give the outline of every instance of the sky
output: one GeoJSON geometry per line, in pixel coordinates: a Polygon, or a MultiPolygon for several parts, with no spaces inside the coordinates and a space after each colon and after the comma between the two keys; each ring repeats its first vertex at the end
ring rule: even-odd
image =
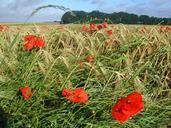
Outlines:
{"type": "MultiPolygon", "coordinates": [[[[46,5],[52,4],[53,5],[61,5],[72,10],[81,10],[89,12],[94,10],[98,10],[100,11],[109,13],[123,11],[130,13],[134,13],[140,15],[142,14],[145,15],[160,17],[167,17],[171,18],[171,0],[1,0],[0,9],[1,9],[0,14],[0,22],[24,22],[35,9],[41,6],[46,5]]],[[[45,8],[47,9],[42,9],[29,19],[30,22],[40,22],[55,21],[60,21],[60,20],[62,16],[65,12],[62,11],[57,9],[51,8],[45,8]]]]}

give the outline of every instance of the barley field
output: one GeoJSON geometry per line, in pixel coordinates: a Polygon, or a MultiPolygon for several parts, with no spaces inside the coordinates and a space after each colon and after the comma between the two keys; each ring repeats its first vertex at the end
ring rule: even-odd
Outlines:
{"type": "Polygon", "coordinates": [[[0,127],[15,128],[170,128],[171,126],[171,31],[165,26],[148,26],[136,25],[108,24],[107,28],[103,28],[98,30],[85,31],[85,26],[89,26],[89,24],[84,25],[76,24],[63,25],[57,24],[37,24],[31,23],[29,24],[8,24],[9,28],[4,31],[0,31],[0,121],[0,127]],[[124,97],[133,92],[139,92],[142,96],[143,107],[142,110],[130,117],[124,122],[120,122],[112,117],[112,108],[120,97],[124,97]],[[62,94],[63,89],[74,89],[77,88],[83,88],[89,98],[84,103],[71,101],[62,94]],[[43,41],[44,45],[40,47],[34,47],[26,46],[24,37],[28,35],[40,36],[43,41]],[[24,97],[21,87],[27,87],[31,90],[30,94],[24,97]]]}

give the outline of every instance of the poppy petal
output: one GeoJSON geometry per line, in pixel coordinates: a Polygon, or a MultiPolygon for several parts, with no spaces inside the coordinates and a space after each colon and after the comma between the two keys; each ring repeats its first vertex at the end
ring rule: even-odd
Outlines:
{"type": "Polygon", "coordinates": [[[126,101],[124,108],[125,106],[125,109],[129,110],[132,114],[133,115],[142,110],[143,109],[143,105],[142,98],[141,94],[137,92],[134,92],[130,94],[126,97],[127,101],[127,103],[126,101]]]}
{"type": "Polygon", "coordinates": [[[119,121],[120,122],[124,122],[129,119],[129,118],[131,114],[129,111],[124,110],[124,108],[123,108],[125,101],[126,103],[126,98],[122,97],[124,98],[120,98],[117,102],[112,108],[112,117],[119,121]]]}
{"type": "Polygon", "coordinates": [[[28,98],[32,96],[32,90],[28,87],[21,87],[19,90],[24,98],[26,100],[30,99],[28,98]]]}

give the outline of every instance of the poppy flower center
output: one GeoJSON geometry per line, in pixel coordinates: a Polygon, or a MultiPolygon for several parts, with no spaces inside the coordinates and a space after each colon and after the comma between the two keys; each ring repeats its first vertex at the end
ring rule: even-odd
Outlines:
{"type": "Polygon", "coordinates": [[[116,108],[115,111],[117,112],[121,112],[123,111],[119,108],[116,108]]]}
{"type": "Polygon", "coordinates": [[[131,100],[128,99],[127,102],[129,104],[131,104],[131,100]]]}
{"type": "Polygon", "coordinates": [[[76,98],[77,96],[77,98],[81,98],[81,94],[77,94],[76,98]]]}

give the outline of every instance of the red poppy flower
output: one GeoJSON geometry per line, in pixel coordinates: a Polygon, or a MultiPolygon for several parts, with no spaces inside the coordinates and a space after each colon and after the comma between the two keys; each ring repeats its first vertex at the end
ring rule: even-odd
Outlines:
{"type": "Polygon", "coordinates": [[[97,27],[98,30],[100,30],[104,27],[100,24],[98,24],[97,27]]]}
{"type": "Polygon", "coordinates": [[[33,42],[33,41],[35,37],[34,35],[28,35],[24,36],[24,41],[27,42],[33,42]]]}
{"type": "Polygon", "coordinates": [[[7,25],[3,25],[3,30],[5,31],[9,29],[9,26],[7,25]]]}
{"type": "Polygon", "coordinates": [[[69,100],[73,102],[79,102],[84,103],[88,101],[88,95],[84,90],[83,88],[76,88],[75,90],[67,89],[63,89],[62,94],[62,96],[64,96],[69,100]]]}
{"type": "Polygon", "coordinates": [[[62,96],[66,96],[68,91],[67,89],[63,89],[62,92],[62,96]]]}
{"type": "Polygon", "coordinates": [[[24,42],[25,40],[24,48],[28,50],[32,50],[34,46],[34,44],[33,44],[35,36],[33,35],[28,35],[24,36],[24,42]]]}
{"type": "Polygon", "coordinates": [[[24,37],[24,42],[25,40],[24,48],[30,50],[35,46],[40,48],[44,46],[44,42],[42,38],[43,37],[37,36],[37,37],[34,35],[27,35],[25,36],[24,37]]]}
{"type": "Polygon", "coordinates": [[[110,28],[110,30],[107,30],[108,37],[109,35],[110,37],[113,33],[113,32],[110,28]]]}
{"type": "Polygon", "coordinates": [[[90,22],[90,29],[95,29],[95,23],[94,22],[90,22]]]}
{"type": "Polygon", "coordinates": [[[88,98],[88,94],[85,92],[83,88],[76,88],[74,91],[74,95],[72,100],[74,101],[72,102],[78,102],[78,101],[82,103],[83,103],[87,102],[88,98]]]}
{"type": "Polygon", "coordinates": [[[84,63],[81,61],[78,62],[80,68],[82,68],[84,63]]]}
{"type": "Polygon", "coordinates": [[[162,25],[160,26],[160,30],[162,30],[166,28],[164,27],[166,26],[162,25]]]}
{"type": "Polygon", "coordinates": [[[117,102],[112,108],[112,117],[121,122],[124,122],[130,118],[128,117],[130,117],[135,114],[142,110],[143,109],[143,105],[142,98],[141,94],[137,92],[134,92],[130,94],[125,98],[124,96],[124,98],[120,98],[117,102]]]}
{"type": "Polygon", "coordinates": [[[24,48],[27,50],[32,50],[34,46],[33,43],[29,42],[28,42],[24,44],[24,48]]]}
{"type": "Polygon", "coordinates": [[[36,37],[33,43],[34,43],[34,45],[40,48],[44,46],[44,42],[42,38],[43,37],[37,36],[39,37],[36,37]]]}
{"type": "Polygon", "coordinates": [[[94,61],[94,57],[91,55],[87,55],[86,60],[87,62],[92,63],[94,61]]]}
{"type": "Polygon", "coordinates": [[[167,31],[171,31],[171,27],[167,26],[166,29],[167,31]]]}
{"type": "Polygon", "coordinates": [[[82,30],[87,31],[88,27],[85,25],[83,25],[82,28],[82,30]]]}
{"type": "Polygon", "coordinates": [[[28,87],[21,87],[19,90],[24,98],[26,100],[27,100],[32,96],[32,92],[30,88],[28,87]]]}
{"type": "Polygon", "coordinates": [[[89,27],[86,31],[89,33],[93,32],[92,31],[89,27]]]}
{"type": "Polygon", "coordinates": [[[0,25],[0,31],[3,31],[3,27],[4,26],[0,25]]]}
{"type": "Polygon", "coordinates": [[[5,31],[9,29],[9,26],[7,25],[0,25],[0,31],[5,31]]]}
{"type": "Polygon", "coordinates": [[[103,25],[104,28],[107,28],[108,27],[108,23],[106,22],[104,22],[103,25]]]}
{"type": "Polygon", "coordinates": [[[145,33],[146,31],[146,27],[141,27],[139,30],[140,33],[145,33]]]}
{"type": "Polygon", "coordinates": [[[143,108],[142,98],[141,94],[137,92],[134,92],[130,94],[126,97],[127,100],[125,106],[124,105],[125,109],[126,109],[131,112],[131,115],[133,115],[142,110],[143,108]]]}
{"type": "Polygon", "coordinates": [[[126,98],[120,98],[117,102],[112,108],[112,117],[113,117],[120,122],[124,122],[129,119],[130,115],[130,112],[125,110],[124,108],[123,110],[124,103],[126,102],[126,98]]]}
{"type": "Polygon", "coordinates": [[[69,97],[73,95],[73,91],[70,89],[63,89],[62,93],[62,97],[63,96],[69,97]]]}
{"type": "Polygon", "coordinates": [[[142,33],[145,33],[145,30],[143,29],[138,30],[142,33]]]}

